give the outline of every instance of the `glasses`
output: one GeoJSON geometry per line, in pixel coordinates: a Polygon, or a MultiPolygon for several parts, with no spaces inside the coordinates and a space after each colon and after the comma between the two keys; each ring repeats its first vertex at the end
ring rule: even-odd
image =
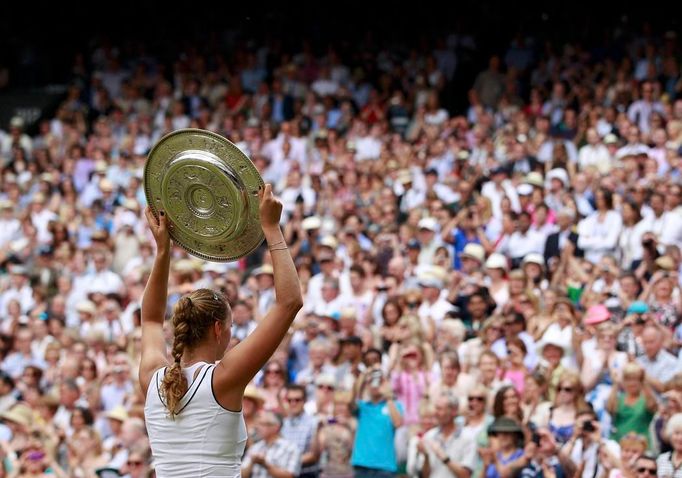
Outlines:
{"type": "Polygon", "coordinates": [[[144,464],[143,461],[127,461],[127,465],[130,466],[141,466],[144,464]]]}
{"type": "Polygon", "coordinates": [[[637,469],[638,474],[639,473],[644,473],[648,474],[652,476],[656,476],[657,474],[657,470],[658,469],[654,468],[641,467],[637,469]]]}
{"type": "Polygon", "coordinates": [[[571,393],[575,390],[571,387],[558,387],[557,391],[563,391],[569,393],[571,393]]]}
{"type": "Polygon", "coordinates": [[[304,401],[302,397],[292,397],[287,399],[287,401],[290,403],[299,403],[304,401]]]}
{"type": "Polygon", "coordinates": [[[485,401],[485,397],[479,396],[469,396],[468,399],[470,401],[476,401],[483,402],[485,401]]]}

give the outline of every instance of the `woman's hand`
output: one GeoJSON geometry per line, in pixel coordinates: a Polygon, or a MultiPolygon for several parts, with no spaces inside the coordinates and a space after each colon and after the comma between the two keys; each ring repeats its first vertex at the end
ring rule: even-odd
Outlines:
{"type": "Polygon", "coordinates": [[[159,216],[157,219],[153,214],[151,209],[148,205],[145,210],[145,215],[157,245],[157,253],[166,252],[170,251],[170,235],[168,229],[168,219],[164,211],[159,211],[159,216]]]}
{"type": "Polygon", "coordinates": [[[275,228],[279,228],[279,223],[283,205],[272,193],[272,187],[269,183],[259,190],[259,197],[260,201],[259,210],[261,223],[263,230],[275,228]]]}

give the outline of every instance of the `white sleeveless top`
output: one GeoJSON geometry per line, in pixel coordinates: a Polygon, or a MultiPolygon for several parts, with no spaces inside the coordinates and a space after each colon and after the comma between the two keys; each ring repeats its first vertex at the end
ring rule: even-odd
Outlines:
{"type": "MultiPolygon", "coordinates": [[[[190,386],[178,405],[179,414],[172,420],[161,396],[160,389],[166,367],[158,370],[153,374],[147,393],[145,405],[145,417],[157,478],[236,478],[241,477],[241,461],[247,439],[247,432],[242,412],[235,412],[225,409],[217,402],[213,390],[212,382],[215,365],[202,363],[195,380],[188,379],[190,386]]],[[[183,372],[193,371],[194,367],[183,372]]]]}

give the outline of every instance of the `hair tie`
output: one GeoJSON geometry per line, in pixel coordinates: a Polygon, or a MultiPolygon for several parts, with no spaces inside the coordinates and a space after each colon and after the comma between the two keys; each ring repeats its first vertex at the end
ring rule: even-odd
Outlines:
{"type": "Polygon", "coordinates": [[[192,306],[193,306],[193,303],[191,298],[189,297],[187,297],[188,302],[189,300],[189,305],[192,306]]]}
{"type": "Polygon", "coordinates": [[[217,293],[216,295],[214,292],[213,297],[215,301],[219,301],[219,297],[218,299],[217,293]]]}

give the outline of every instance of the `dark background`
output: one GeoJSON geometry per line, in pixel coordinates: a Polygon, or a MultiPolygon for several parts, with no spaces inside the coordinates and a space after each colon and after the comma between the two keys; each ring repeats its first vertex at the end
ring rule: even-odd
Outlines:
{"type": "Polygon", "coordinates": [[[0,66],[10,69],[9,86],[0,90],[0,127],[25,104],[42,102],[39,115],[44,116],[53,102],[51,97],[63,94],[60,86],[68,83],[75,53],[82,52],[87,58],[95,45],[107,42],[120,46],[124,53],[138,51],[143,44],[147,53],[170,63],[183,49],[192,46],[201,50],[230,56],[231,52],[265,40],[278,41],[284,50],[297,51],[305,39],[319,52],[323,52],[333,42],[344,57],[355,55],[387,45],[432,50],[436,39],[452,32],[473,35],[478,49],[470,55],[458,58],[458,68],[455,79],[446,90],[445,105],[456,112],[465,106],[466,92],[478,72],[484,69],[491,53],[503,53],[515,35],[532,36],[538,45],[548,41],[557,52],[567,42],[584,46],[595,60],[608,56],[617,60],[623,55],[619,45],[633,36],[646,36],[650,32],[659,35],[667,31],[682,32],[681,23],[673,3],[665,8],[662,3],[642,2],[631,5],[594,2],[513,2],[467,1],[438,5],[434,2],[395,3],[377,6],[371,2],[321,2],[309,5],[289,3],[276,6],[250,1],[236,5],[232,2],[185,2],[170,8],[168,3],[141,1],[89,2],[78,7],[60,5],[56,2],[14,1],[0,17],[0,66]]]}

